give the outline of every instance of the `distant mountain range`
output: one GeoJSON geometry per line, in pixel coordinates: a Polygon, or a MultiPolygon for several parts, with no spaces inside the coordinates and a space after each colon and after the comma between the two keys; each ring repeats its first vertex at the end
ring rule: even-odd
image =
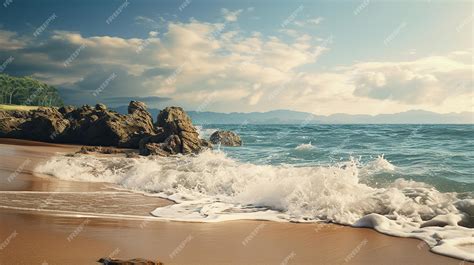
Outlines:
{"type": "MultiPolygon", "coordinates": [[[[414,110],[393,114],[367,115],[333,114],[328,116],[316,115],[310,113],[287,110],[275,110],[266,112],[255,112],[243,113],[237,112],[227,113],[187,111],[195,124],[239,124],[243,123],[256,124],[299,124],[303,123],[308,124],[474,124],[474,112],[453,113],[443,114],[420,110],[414,110]]],[[[114,108],[116,111],[123,114],[127,113],[127,105],[114,108]]],[[[159,112],[159,109],[148,109],[155,120],[159,112]]]]}

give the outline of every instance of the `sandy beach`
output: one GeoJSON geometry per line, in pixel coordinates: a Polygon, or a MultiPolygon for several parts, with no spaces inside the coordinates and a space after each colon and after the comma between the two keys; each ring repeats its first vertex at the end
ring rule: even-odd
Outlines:
{"type": "Polygon", "coordinates": [[[77,151],[81,146],[49,144],[18,140],[0,139],[0,264],[95,264],[99,258],[108,256],[122,259],[141,258],[172,264],[453,264],[473,264],[460,260],[431,253],[426,245],[420,240],[387,236],[370,229],[355,228],[329,224],[306,224],[259,221],[239,221],[212,223],[171,222],[154,220],[148,213],[159,206],[172,202],[125,191],[118,191],[108,184],[64,181],[34,174],[34,167],[58,152],[67,153],[77,151]]]}

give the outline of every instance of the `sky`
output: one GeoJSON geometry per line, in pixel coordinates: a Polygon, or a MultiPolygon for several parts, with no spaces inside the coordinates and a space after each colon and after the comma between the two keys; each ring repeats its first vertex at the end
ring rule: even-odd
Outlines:
{"type": "Polygon", "coordinates": [[[394,113],[417,109],[442,113],[474,111],[473,64],[473,34],[474,2],[457,0],[343,1],[223,1],[189,0],[161,1],[154,0],[50,1],[0,0],[0,71],[15,76],[32,76],[58,88],[66,103],[78,105],[102,102],[113,106],[126,105],[131,98],[145,101],[150,107],[181,106],[188,110],[227,112],[246,112],[285,109],[309,112],[320,115],[339,113],[358,114],[371,114],[394,113]]]}

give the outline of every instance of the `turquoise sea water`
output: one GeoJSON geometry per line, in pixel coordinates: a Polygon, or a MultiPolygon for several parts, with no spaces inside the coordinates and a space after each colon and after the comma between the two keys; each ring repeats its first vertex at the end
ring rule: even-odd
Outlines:
{"type": "Polygon", "coordinates": [[[241,161],[257,164],[268,164],[272,165],[291,164],[296,166],[333,165],[353,159],[361,164],[365,164],[383,155],[385,159],[395,166],[395,170],[372,175],[366,181],[373,185],[382,186],[398,178],[409,179],[434,185],[439,191],[474,192],[474,125],[303,125],[224,125],[210,124],[200,126],[202,137],[208,137],[215,129],[232,130],[240,135],[244,143],[243,147],[220,147],[228,156],[241,161]]]}

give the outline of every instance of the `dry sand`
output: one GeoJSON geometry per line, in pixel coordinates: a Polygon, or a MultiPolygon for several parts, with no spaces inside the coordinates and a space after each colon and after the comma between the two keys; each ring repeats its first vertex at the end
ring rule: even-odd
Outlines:
{"type": "Polygon", "coordinates": [[[116,258],[143,258],[162,261],[166,264],[473,264],[431,253],[423,242],[415,239],[390,237],[371,230],[326,224],[303,224],[256,221],[239,221],[216,223],[193,223],[156,221],[147,214],[157,206],[171,203],[167,201],[126,192],[115,194],[108,184],[71,182],[37,176],[32,173],[35,165],[46,160],[57,152],[74,152],[79,146],[45,144],[26,141],[0,139],[0,264],[94,264],[101,257],[112,256],[116,258]],[[94,213],[110,213],[114,212],[125,213],[128,217],[119,216],[111,217],[98,216],[94,213]]]}

